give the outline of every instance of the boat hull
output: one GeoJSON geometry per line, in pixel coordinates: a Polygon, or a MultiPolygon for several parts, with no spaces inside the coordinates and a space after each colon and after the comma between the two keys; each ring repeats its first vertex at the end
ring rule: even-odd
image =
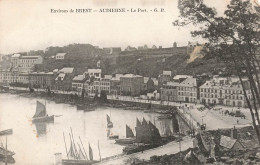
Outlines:
{"type": "Polygon", "coordinates": [[[118,139],[120,137],[117,135],[111,135],[110,134],[109,139],[113,140],[114,139],[118,139]]]}
{"type": "Polygon", "coordinates": [[[54,115],[50,116],[46,116],[42,117],[33,118],[32,122],[36,123],[39,122],[54,122],[54,115]]]}
{"type": "Polygon", "coordinates": [[[0,147],[0,157],[7,157],[5,156],[9,157],[13,156],[15,153],[11,151],[7,150],[4,148],[0,147]]]}
{"type": "Polygon", "coordinates": [[[91,165],[96,163],[99,162],[99,161],[92,160],[94,161],[88,160],[74,160],[62,159],[62,165],[91,165]]]}
{"type": "Polygon", "coordinates": [[[107,124],[107,128],[113,128],[113,123],[111,122],[107,124]]]}
{"type": "Polygon", "coordinates": [[[126,144],[133,144],[135,141],[135,139],[131,138],[127,138],[123,139],[117,139],[116,138],[115,143],[119,144],[123,144],[121,145],[126,144]]]}

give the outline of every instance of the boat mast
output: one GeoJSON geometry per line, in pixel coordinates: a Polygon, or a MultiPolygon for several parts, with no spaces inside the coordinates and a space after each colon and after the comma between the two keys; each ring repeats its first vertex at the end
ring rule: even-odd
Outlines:
{"type": "Polygon", "coordinates": [[[79,137],[80,141],[83,148],[83,150],[87,160],[88,160],[88,158],[85,150],[82,142],[80,136],[79,137]]]}
{"type": "MultiPolygon", "coordinates": [[[[78,154],[74,140],[72,129],[71,127],[71,131],[73,143],[75,150],[76,154],[78,155],[78,154]]],[[[77,159],[78,159],[78,158],[77,157],[77,159]]]]}
{"type": "Polygon", "coordinates": [[[65,144],[66,154],[69,161],[69,158],[67,150],[65,138],[64,133],[63,131],[64,142],[65,144]]]}
{"type": "Polygon", "coordinates": [[[98,147],[99,151],[100,163],[101,161],[101,156],[99,144],[99,139],[98,141],[98,147]]]}
{"type": "Polygon", "coordinates": [[[7,135],[6,137],[6,146],[5,159],[5,165],[9,164],[7,162],[7,135]]]}

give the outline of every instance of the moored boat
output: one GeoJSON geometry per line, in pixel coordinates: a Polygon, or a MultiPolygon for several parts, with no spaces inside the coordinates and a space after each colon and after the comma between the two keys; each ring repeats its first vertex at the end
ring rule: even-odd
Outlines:
{"type": "MultiPolygon", "coordinates": [[[[76,147],[76,144],[74,142],[73,134],[71,134],[70,139],[70,148],[68,152],[67,153],[67,149],[65,139],[65,135],[64,138],[65,146],[67,154],[67,159],[62,159],[62,165],[91,165],[100,162],[100,161],[94,160],[93,157],[93,152],[92,148],[89,143],[89,153],[88,157],[87,155],[82,142],[80,138],[81,137],[79,137],[81,144],[81,146],[78,142],[78,147],[76,147]]],[[[99,149],[100,160],[101,160],[100,150],[99,149]]],[[[98,144],[98,149],[99,147],[99,142],[98,144]]]]}
{"type": "Polygon", "coordinates": [[[48,116],[46,109],[46,105],[43,104],[38,101],[37,102],[36,111],[33,117],[32,122],[54,122],[54,115],[48,116]]]}
{"type": "Polygon", "coordinates": [[[132,130],[127,124],[126,127],[126,138],[118,139],[117,139],[114,141],[118,144],[133,144],[135,141],[134,135],[132,130]]]}
{"type": "Polygon", "coordinates": [[[107,119],[107,128],[113,128],[113,124],[111,120],[110,121],[110,116],[106,115],[107,119]]]}
{"type": "Polygon", "coordinates": [[[0,157],[7,157],[5,156],[10,157],[14,155],[15,155],[15,153],[11,151],[7,150],[3,147],[0,147],[0,157]]]}

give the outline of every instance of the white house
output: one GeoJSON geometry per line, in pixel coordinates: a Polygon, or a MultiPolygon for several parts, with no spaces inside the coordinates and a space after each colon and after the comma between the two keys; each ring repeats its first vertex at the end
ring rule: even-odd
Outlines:
{"type": "Polygon", "coordinates": [[[88,69],[87,73],[89,74],[89,78],[90,77],[94,76],[97,81],[97,79],[100,80],[101,78],[101,69],[88,69]]]}
{"type": "Polygon", "coordinates": [[[66,53],[57,53],[55,57],[56,57],[56,60],[64,60],[65,58],[66,53]]]}

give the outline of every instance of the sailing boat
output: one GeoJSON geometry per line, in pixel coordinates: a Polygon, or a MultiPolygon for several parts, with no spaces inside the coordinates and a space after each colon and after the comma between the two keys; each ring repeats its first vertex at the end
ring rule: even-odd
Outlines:
{"type": "Polygon", "coordinates": [[[115,140],[117,144],[133,144],[135,142],[135,138],[132,130],[127,124],[126,127],[126,138],[121,139],[117,139],[115,140]]]}
{"type": "Polygon", "coordinates": [[[107,137],[111,140],[120,138],[119,137],[118,135],[114,135],[111,130],[112,130],[112,128],[108,128],[107,133],[107,137]]]}
{"type": "Polygon", "coordinates": [[[107,119],[107,128],[113,128],[113,124],[111,120],[110,121],[110,116],[106,115],[107,119]]]}
{"type": "MultiPolygon", "coordinates": [[[[93,151],[89,143],[89,160],[88,158],[85,151],[83,144],[82,143],[83,151],[82,150],[79,144],[77,145],[80,147],[76,148],[75,142],[74,144],[74,139],[72,140],[71,138],[71,143],[69,151],[67,153],[67,159],[62,159],[62,165],[90,165],[100,162],[98,161],[93,159],[93,151]]],[[[66,148],[66,144],[65,142],[65,146],[66,148]]],[[[65,141],[65,138],[64,139],[65,141]]]]}
{"type": "Polygon", "coordinates": [[[37,102],[36,111],[33,117],[32,123],[33,122],[54,122],[54,115],[50,116],[48,116],[46,109],[46,105],[43,104],[38,101],[37,102]]]}

